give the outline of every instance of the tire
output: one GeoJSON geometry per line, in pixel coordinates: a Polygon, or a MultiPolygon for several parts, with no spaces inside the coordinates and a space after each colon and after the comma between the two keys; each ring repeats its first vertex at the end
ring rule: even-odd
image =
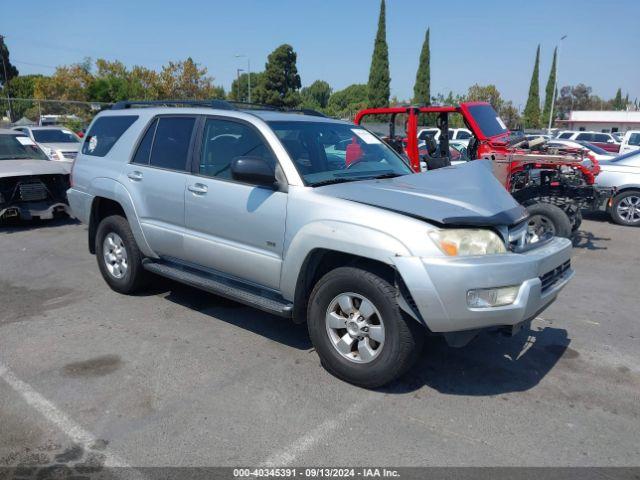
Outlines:
{"type": "Polygon", "coordinates": [[[125,294],[132,294],[139,290],[146,282],[148,275],[142,265],[143,256],[138,247],[128,222],[124,217],[117,215],[106,217],[99,223],[96,234],[96,241],[95,248],[98,265],[103,278],[114,291],[125,294]],[[106,258],[109,250],[109,257],[110,261],[106,258]]]}
{"type": "Polygon", "coordinates": [[[615,196],[613,200],[610,212],[612,218],[615,223],[626,226],[631,226],[640,227],[640,190],[626,190],[615,196]]]}
{"type": "Polygon", "coordinates": [[[578,210],[573,219],[572,228],[571,226],[572,232],[573,235],[577,232],[581,225],[583,220],[582,212],[578,210]]]}
{"type": "Polygon", "coordinates": [[[570,219],[562,209],[554,205],[546,203],[535,203],[526,207],[530,215],[529,224],[529,230],[530,234],[539,237],[548,232],[550,232],[557,237],[572,238],[572,228],[570,219]]]}
{"type": "Polygon", "coordinates": [[[367,270],[351,267],[340,267],[328,273],[317,282],[310,296],[307,319],[310,338],[326,370],[337,377],[350,383],[367,388],[380,387],[398,378],[414,364],[420,353],[424,342],[425,328],[415,320],[403,314],[397,302],[397,289],[384,279],[367,270]],[[368,319],[359,323],[367,332],[361,341],[352,336],[346,325],[353,331],[365,332],[357,329],[353,318],[348,318],[348,308],[344,311],[341,303],[345,296],[351,298],[352,313],[360,313],[368,319]],[[331,311],[331,323],[336,329],[328,327],[327,319],[331,311]],[[337,328],[345,318],[345,328],[337,328]],[[351,351],[345,346],[352,340],[351,351]],[[343,348],[343,354],[339,350],[338,343],[343,348]],[[363,356],[357,348],[362,347],[363,356]]]}

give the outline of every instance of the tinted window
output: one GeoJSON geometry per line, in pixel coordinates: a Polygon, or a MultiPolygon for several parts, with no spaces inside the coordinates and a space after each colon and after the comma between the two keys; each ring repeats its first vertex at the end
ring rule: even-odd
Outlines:
{"type": "Polygon", "coordinates": [[[40,143],[79,143],[79,138],[72,132],[67,130],[59,129],[36,130],[33,130],[33,136],[35,140],[40,143]]]}
{"type": "Polygon", "coordinates": [[[509,132],[506,126],[491,105],[474,105],[468,107],[470,113],[479,126],[482,132],[487,137],[492,137],[509,132]]]}
{"type": "Polygon", "coordinates": [[[628,142],[629,145],[640,146],[640,133],[634,133],[630,135],[628,142]]]}
{"type": "Polygon", "coordinates": [[[593,134],[587,133],[581,133],[576,136],[576,140],[589,141],[593,141],[593,134]]]}
{"type": "Polygon", "coordinates": [[[159,119],[157,126],[150,159],[150,164],[156,167],[182,171],[186,169],[187,158],[193,127],[196,119],[192,117],[164,117],[159,119]]]}
{"type": "Polygon", "coordinates": [[[563,132],[565,133],[560,134],[558,138],[563,139],[568,139],[572,136],[572,132],[563,132]]]}
{"type": "Polygon", "coordinates": [[[471,137],[471,136],[468,132],[464,131],[458,131],[457,138],[458,139],[470,139],[471,137]]]}
{"type": "Polygon", "coordinates": [[[605,143],[607,142],[611,139],[610,138],[608,135],[604,134],[593,134],[594,140],[592,141],[605,143]]]}
{"type": "Polygon", "coordinates": [[[130,115],[125,116],[106,116],[98,118],[93,124],[86,136],[82,149],[83,154],[103,157],[110,151],[113,146],[122,135],[138,118],[138,116],[130,115]]]}
{"type": "Polygon", "coordinates": [[[231,163],[236,158],[249,156],[262,158],[275,168],[275,160],[270,151],[256,131],[242,123],[216,119],[207,119],[205,124],[201,156],[198,173],[211,177],[231,179],[230,167],[231,163]]]}
{"type": "Polygon", "coordinates": [[[152,123],[147,130],[142,140],[139,145],[136,153],[133,159],[133,163],[140,164],[148,165],[151,151],[152,144],[155,133],[158,121],[156,118],[152,123]]]}

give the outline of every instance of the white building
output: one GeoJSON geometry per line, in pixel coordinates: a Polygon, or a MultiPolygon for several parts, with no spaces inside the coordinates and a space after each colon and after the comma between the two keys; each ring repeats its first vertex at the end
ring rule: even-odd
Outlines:
{"type": "Polygon", "coordinates": [[[612,132],[625,132],[628,130],[636,130],[640,129],[640,111],[570,111],[569,119],[557,121],[561,129],[585,131],[612,132]]]}

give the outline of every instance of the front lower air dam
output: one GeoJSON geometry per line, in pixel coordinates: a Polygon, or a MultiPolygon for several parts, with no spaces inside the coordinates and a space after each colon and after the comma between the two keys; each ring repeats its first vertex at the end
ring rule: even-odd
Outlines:
{"type": "Polygon", "coordinates": [[[487,308],[505,306],[513,304],[517,297],[520,286],[506,286],[508,287],[503,287],[484,289],[479,289],[469,290],[467,293],[467,305],[471,308],[487,308]]]}

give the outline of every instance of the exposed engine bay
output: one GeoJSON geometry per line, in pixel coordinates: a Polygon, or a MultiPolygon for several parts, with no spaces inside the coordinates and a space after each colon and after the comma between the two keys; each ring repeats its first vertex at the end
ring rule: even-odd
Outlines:
{"type": "Polygon", "coordinates": [[[15,176],[0,178],[0,220],[11,218],[19,218],[25,220],[29,220],[33,218],[50,219],[59,213],[70,214],[65,191],[69,188],[69,175],[59,174],[44,175],[15,176]]]}

